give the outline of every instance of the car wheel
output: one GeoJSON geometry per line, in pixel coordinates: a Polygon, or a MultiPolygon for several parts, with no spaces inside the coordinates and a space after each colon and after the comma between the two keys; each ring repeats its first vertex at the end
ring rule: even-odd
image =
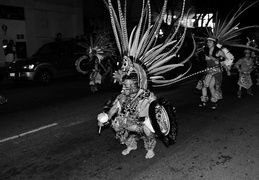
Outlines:
{"type": "Polygon", "coordinates": [[[51,71],[46,69],[42,69],[44,70],[40,70],[37,74],[37,76],[36,80],[41,84],[46,85],[51,83],[53,77],[51,71]]]}

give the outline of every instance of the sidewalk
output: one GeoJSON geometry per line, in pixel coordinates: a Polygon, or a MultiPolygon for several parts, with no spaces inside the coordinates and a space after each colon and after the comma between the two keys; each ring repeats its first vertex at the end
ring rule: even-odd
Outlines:
{"type": "Polygon", "coordinates": [[[7,74],[5,68],[6,67],[0,67],[0,91],[1,91],[7,87],[9,85],[13,83],[13,81],[12,81],[7,78],[7,74]]]}
{"type": "Polygon", "coordinates": [[[1,83],[4,78],[5,73],[6,75],[6,71],[5,67],[0,67],[0,81],[1,83]]]}

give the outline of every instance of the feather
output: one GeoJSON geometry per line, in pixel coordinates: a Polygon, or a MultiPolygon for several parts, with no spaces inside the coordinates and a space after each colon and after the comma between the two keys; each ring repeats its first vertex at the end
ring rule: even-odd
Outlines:
{"type": "Polygon", "coordinates": [[[164,42],[160,44],[156,44],[157,39],[158,35],[166,10],[168,0],[164,0],[164,3],[162,9],[159,14],[157,19],[154,24],[151,24],[151,11],[150,0],[143,0],[140,18],[138,24],[133,29],[130,33],[129,40],[127,36],[126,19],[126,0],[123,13],[122,10],[120,0],[117,0],[118,16],[117,16],[110,0],[108,0],[107,4],[109,8],[111,19],[112,27],[115,37],[116,43],[118,47],[121,57],[127,56],[133,58],[125,58],[133,63],[129,63],[127,68],[123,67],[124,71],[138,71],[140,79],[139,81],[145,89],[146,85],[147,80],[148,82],[146,74],[150,77],[151,82],[160,84],[160,85],[172,83],[187,73],[185,72],[177,77],[169,80],[166,80],[163,74],[173,70],[174,69],[183,66],[191,57],[194,53],[196,48],[195,41],[193,40],[194,45],[194,49],[188,57],[181,62],[176,64],[170,60],[175,57],[182,47],[185,39],[187,26],[185,27],[183,32],[180,38],[175,38],[180,28],[180,23],[183,17],[184,13],[185,4],[185,0],[183,0],[181,15],[179,21],[178,25],[174,33],[170,33],[164,42]],[[145,70],[141,65],[145,66],[145,70]],[[134,63],[140,64],[140,66],[134,63]]]}
{"type": "Polygon", "coordinates": [[[152,74],[156,75],[162,72],[162,74],[163,74],[162,70],[163,71],[167,72],[164,70],[171,70],[177,67],[184,66],[183,64],[171,64],[162,66],[159,67],[149,71],[150,74],[152,74]]]}

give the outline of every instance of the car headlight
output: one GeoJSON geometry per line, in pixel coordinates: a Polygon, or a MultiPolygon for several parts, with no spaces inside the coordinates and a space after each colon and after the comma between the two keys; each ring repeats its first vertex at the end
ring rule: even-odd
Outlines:
{"type": "Polygon", "coordinates": [[[34,64],[29,64],[31,65],[26,65],[21,68],[25,69],[29,69],[30,70],[34,68],[34,64]]]}

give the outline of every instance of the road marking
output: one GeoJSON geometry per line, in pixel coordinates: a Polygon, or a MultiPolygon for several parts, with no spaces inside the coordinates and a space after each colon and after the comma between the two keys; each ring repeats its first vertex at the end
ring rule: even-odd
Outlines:
{"type": "MultiPolygon", "coordinates": [[[[19,134],[19,135],[12,136],[4,139],[0,140],[0,143],[2,143],[6,141],[12,140],[26,135],[37,132],[44,129],[52,127],[58,125],[58,123],[54,123],[49,125],[43,126],[41,127],[27,132],[19,134]]],[[[65,126],[66,127],[68,127],[80,124],[84,122],[85,121],[77,121],[79,122],[72,123],[65,126]]],[[[196,80],[192,80],[188,81],[184,83],[182,83],[182,85],[190,83],[195,81],[196,80]]]]}
{"type": "Polygon", "coordinates": [[[64,127],[68,127],[80,124],[86,122],[84,121],[77,121],[79,122],[75,122],[67,125],[64,127]]]}
{"type": "Polygon", "coordinates": [[[11,140],[15,139],[19,137],[20,137],[33,133],[37,132],[44,129],[52,127],[58,125],[58,123],[54,123],[49,125],[48,125],[40,127],[41,128],[34,129],[30,131],[24,132],[26,133],[21,133],[21,134],[10,137],[0,140],[0,143],[11,140]]]}

